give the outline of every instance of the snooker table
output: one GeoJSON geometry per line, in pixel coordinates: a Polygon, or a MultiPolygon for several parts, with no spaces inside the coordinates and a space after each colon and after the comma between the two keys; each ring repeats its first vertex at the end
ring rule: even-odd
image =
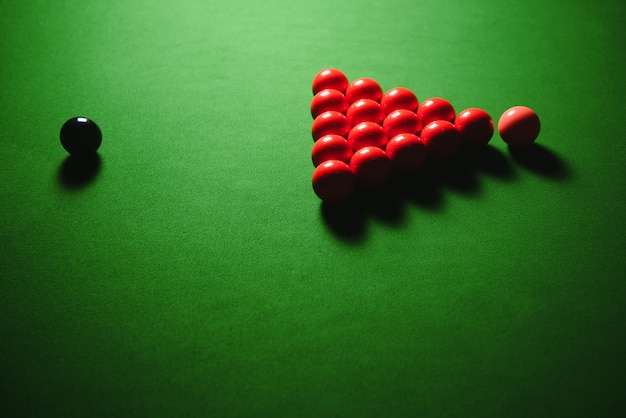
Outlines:
{"type": "Polygon", "coordinates": [[[160,417],[195,416],[322,417],[617,417],[626,414],[626,158],[624,112],[626,57],[626,4],[619,0],[524,1],[468,0],[420,1],[240,0],[2,1],[0,10],[0,415],[8,417],[160,417]],[[431,168],[340,206],[322,204],[311,188],[311,80],[318,71],[331,66],[343,70],[349,78],[371,77],[387,90],[400,85],[412,89],[420,99],[445,97],[458,109],[482,107],[496,120],[510,106],[526,105],[537,111],[543,127],[534,147],[513,151],[496,135],[482,152],[431,168]],[[97,159],[78,166],[59,144],[59,129],[68,118],[81,114],[94,119],[104,132],[97,159]]]}

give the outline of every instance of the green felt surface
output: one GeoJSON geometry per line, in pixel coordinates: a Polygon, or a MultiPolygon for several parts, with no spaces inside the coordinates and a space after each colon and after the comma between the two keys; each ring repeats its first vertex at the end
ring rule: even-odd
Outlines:
{"type": "Polygon", "coordinates": [[[626,58],[624,29],[626,8],[621,1],[416,1],[161,1],[4,1],[0,6],[0,416],[247,416],[618,417],[626,411],[623,395],[626,388],[626,264],[624,108],[626,58]],[[521,104],[534,108],[542,120],[542,132],[530,155],[513,154],[496,135],[482,160],[465,160],[459,167],[430,170],[417,184],[366,198],[350,217],[321,206],[311,187],[310,84],[315,73],[325,67],[339,67],[352,79],[363,76],[377,79],[385,90],[399,85],[413,89],[420,99],[441,95],[457,108],[482,107],[496,119],[508,107],[521,104]],[[104,131],[99,168],[87,182],[67,175],[67,155],[57,139],[63,121],[77,115],[93,117],[104,131]]]}

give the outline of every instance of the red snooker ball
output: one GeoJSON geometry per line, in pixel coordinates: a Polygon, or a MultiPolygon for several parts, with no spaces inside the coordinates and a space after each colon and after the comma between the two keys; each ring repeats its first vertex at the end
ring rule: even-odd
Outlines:
{"type": "Polygon", "coordinates": [[[315,75],[312,82],[312,90],[314,95],[325,89],[333,89],[339,91],[344,94],[349,83],[349,82],[344,73],[337,69],[333,68],[328,68],[323,70],[322,70],[315,75]]]}
{"type": "Polygon", "coordinates": [[[362,122],[373,122],[379,124],[381,124],[385,116],[385,114],[378,102],[370,99],[360,99],[348,107],[346,115],[352,127],[362,122]]]}
{"type": "Polygon", "coordinates": [[[353,191],[355,186],[355,176],[350,166],[344,162],[336,160],[329,160],[316,167],[312,176],[312,184],[314,191],[319,198],[326,202],[340,202],[349,198],[353,191]]]}
{"type": "Polygon", "coordinates": [[[347,140],[354,152],[364,147],[373,146],[382,149],[386,147],[388,138],[381,126],[373,122],[363,122],[358,124],[350,130],[347,140]]]}
{"type": "Polygon", "coordinates": [[[355,152],[351,160],[350,165],[356,178],[357,183],[366,188],[373,188],[381,186],[390,178],[392,168],[391,162],[387,154],[380,148],[372,146],[368,146],[360,149],[355,152]]]}
{"type": "Polygon", "coordinates": [[[486,145],[492,137],[494,132],[494,122],[487,112],[478,108],[469,108],[459,113],[455,120],[454,124],[458,131],[462,146],[473,147],[480,147],[486,145]]]}
{"type": "Polygon", "coordinates": [[[418,135],[419,133],[421,125],[417,115],[410,110],[402,109],[398,109],[387,115],[383,122],[382,126],[389,139],[399,134],[406,133],[418,135]]]}
{"type": "Polygon", "coordinates": [[[455,119],[456,115],[455,111],[450,102],[442,98],[430,98],[419,105],[417,115],[421,123],[424,127],[431,122],[438,120],[444,120],[453,123],[455,119]]]}
{"type": "Polygon", "coordinates": [[[312,135],[314,140],[316,141],[323,136],[333,134],[346,138],[351,128],[345,115],[335,111],[328,111],[322,113],[315,118],[312,125],[312,135]]]}
{"type": "Polygon", "coordinates": [[[540,131],[540,120],[536,113],[530,108],[523,106],[516,106],[507,110],[500,118],[498,122],[498,131],[503,140],[510,146],[515,147],[527,146],[533,143],[538,136],[540,131]]]}
{"type": "Polygon", "coordinates": [[[422,130],[420,138],[426,147],[429,157],[438,160],[446,160],[451,158],[458,150],[460,146],[460,141],[459,134],[455,126],[450,122],[442,120],[437,120],[426,125],[422,130]]]}
{"type": "Polygon", "coordinates": [[[409,89],[402,87],[396,87],[386,92],[382,97],[380,103],[386,115],[387,115],[396,110],[401,109],[409,110],[416,114],[419,104],[416,95],[409,89]]]}
{"type": "Polygon", "coordinates": [[[345,114],[348,108],[348,103],[346,98],[340,91],[332,89],[324,89],[317,93],[313,98],[311,102],[310,108],[313,118],[315,118],[320,114],[326,111],[336,111],[340,113],[345,114]]]}
{"type": "Polygon", "coordinates": [[[358,78],[348,85],[345,94],[350,105],[360,99],[369,99],[380,102],[383,93],[381,87],[375,80],[368,78],[358,78]]]}
{"type": "Polygon", "coordinates": [[[423,165],[426,158],[426,148],[424,144],[416,135],[410,134],[399,134],[390,139],[385,150],[391,161],[393,166],[400,172],[405,173],[413,173],[419,170],[423,165]]]}
{"type": "Polygon", "coordinates": [[[312,161],[315,167],[316,167],[328,160],[338,160],[348,164],[353,153],[352,148],[347,141],[347,140],[340,136],[336,135],[327,135],[318,139],[313,145],[311,153],[312,161]]]}

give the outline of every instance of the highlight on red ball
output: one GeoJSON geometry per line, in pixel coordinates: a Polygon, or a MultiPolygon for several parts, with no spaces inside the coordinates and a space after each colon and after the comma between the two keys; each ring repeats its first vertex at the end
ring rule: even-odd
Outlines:
{"type": "Polygon", "coordinates": [[[396,135],[388,141],[386,148],[386,152],[390,159],[394,168],[400,173],[409,174],[419,171],[424,164],[426,159],[427,151],[423,142],[414,134],[407,133],[396,135]]]}
{"type": "Polygon", "coordinates": [[[323,136],[333,134],[346,138],[351,128],[346,116],[336,111],[326,111],[317,116],[313,122],[311,131],[313,139],[316,141],[323,136]]]}
{"type": "Polygon", "coordinates": [[[419,105],[419,102],[417,97],[410,89],[402,87],[398,87],[388,90],[382,97],[380,103],[381,106],[386,115],[387,115],[396,110],[403,109],[416,113],[419,105]]]}
{"type": "Polygon", "coordinates": [[[492,118],[485,110],[478,108],[469,108],[460,112],[455,119],[454,124],[458,131],[461,143],[465,147],[476,148],[484,146],[490,141],[494,133],[494,123],[492,118]]]}
{"type": "Polygon", "coordinates": [[[338,160],[348,164],[353,154],[352,148],[346,139],[338,135],[327,135],[320,138],[314,143],[311,154],[313,165],[316,167],[328,160],[338,160]]]}
{"type": "Polygon", "coordinates": [[[449,159],[456,154],[460,146],[460,141],[459,134],[456,128],[451,122],[444,120],[436,120],[426,125],[422,130],[420,138],[426,148],[430,158],[441,161],[449,159]]]}
{"type": "Polygon", "coordinates": [[[349,104],[352,104],[358,100],[363,99],[369,99],[379,103],[383,94],[382,89],[378,82],[370,78],[358,78],[349,84],[346,89],[345,95],[348,100],[349,104]]]}
{"type": "Polygon", "coordinates": [[[312,91],[314,95],[325,89],[332,89],[345,93],[347,87],[349,83],[345,74],[341,71],[335,68],[327,68],[320,71],[314,76],[312,84],[312,91]]]}
{"type": "Polygon", "coordinates": [[[523,147],[531,145],[535,141],[539,134],[541,127],[539,118],[535,111],[526,106],[514,106],[505,111],[500,118],[498,122],[498,130],[501,137],[510,147],[523,147]]]}
{"type": "Polygon", "coordinates": [[[343,161],[335,160],[328,160],[315,168],[312,177],[312,187],[317,196],[323,201],[331,203],[341,202],[347,200],[352,194],[355,187],[355,176],[351,167],[343,161]]]}
{"type": "Polygon", "coordinates": [[[391,161],[386,153],[381,148],[373,146],[366,146],[355,152],[350,162],[350,167],[353,171],[358,184],[366,188],[376,188],[381,186],[387,182],[391,174],[392,168],[391,161]]]}
{"type": "Polygon", "coordinates": [[[373,122],[362,122],[352,128],[348,135],[348,142],[354,151],[356,151],[367,146],[373,146],[384,150],[387,144],[388,138],[382,126],[373,122]]]}
{"type": "Polygon", "coordinates": [[[373,122],[381,125],[385,117],[385,114],[380,104],[374,100],[368,99],[359,99],[347,108],[346,116],[352,127],[353,127],[362,122],[373,122]]]}
{"type": "Polygon", "coordinates": [[[345,114],[348,108],[348,103],[344,94],[337,90],[331,89],[325,89],[318,92],[312,99],[310,107],[312,117],[315,118],[325,111],[334,111],[345,114]]]}
{"type": "Polygon", "coordinates": [[[382,126],[389,139],[399,134],[406,133],[417,135],[419,134],[421,128],[421,124],[417,115],[412,111],[405,109],[397,109],[388,114],[384,120],[382,126]]]}
{"type": "Polygon", "coordinates": [[[448,100],[437,97],[428,99],[420,104],[417,113],[423,127],[434,121],[442,120],[452,123],[454,122],[456,115],[454,108],[448,100]]]}

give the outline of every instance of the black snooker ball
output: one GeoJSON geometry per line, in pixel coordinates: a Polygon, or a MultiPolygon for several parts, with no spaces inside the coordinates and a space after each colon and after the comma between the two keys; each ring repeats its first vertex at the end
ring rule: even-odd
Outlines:
{"type": "Polygon", "coordinates": [[[85,155],[90,155],[96,153],[102,142],[102,134],[100,129],[94,121],[85,117],[74,117],[65,122],[62,127],[60,133],[60,138],[63,148],[69,153],[76,156],[85,155]]]}

